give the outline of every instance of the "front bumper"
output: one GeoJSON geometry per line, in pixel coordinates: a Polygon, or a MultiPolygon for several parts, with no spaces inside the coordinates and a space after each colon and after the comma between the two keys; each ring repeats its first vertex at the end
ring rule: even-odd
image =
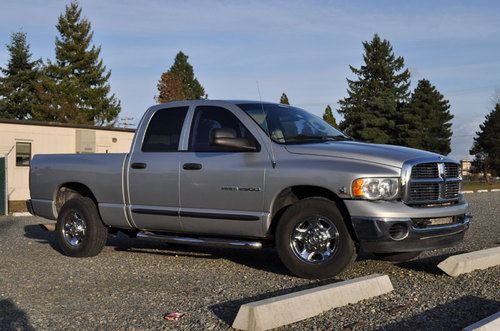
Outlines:
{"type": "Polygon", "coordinates": [[[361,247],[363,251],[380,253],[421,251],[454,246],[462,241],[466,230],[468,229],[472,217],[468,214],[456,215],[452,217],[452,223],[441,225],[421,225],[429,219],[421,218],[377,218],[355,217],[351,218],[353,225],[361,247]]]}

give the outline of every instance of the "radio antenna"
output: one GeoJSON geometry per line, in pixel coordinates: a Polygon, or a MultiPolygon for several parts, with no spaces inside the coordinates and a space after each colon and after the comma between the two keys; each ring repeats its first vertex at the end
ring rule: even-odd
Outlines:
{"type": "Polygon", "coordinates": [[[264,107],[261,94],[258,80],[257,79],[256,83],[260,101],[262,113],[263,114],[266,125],[266,133],[267,133],[270,140],[270,147],[271,159],[272,167],[275,168],[276,166],[276,160],[274,152],[273,143],[273,141],[271,135],[269,124],[267,120],[267,115],[264,109],[264,107]]]}

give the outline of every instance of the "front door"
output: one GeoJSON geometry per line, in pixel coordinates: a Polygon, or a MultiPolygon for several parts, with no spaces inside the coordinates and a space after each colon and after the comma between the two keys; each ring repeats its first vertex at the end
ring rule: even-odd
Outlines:
{"type": "Polygon", "coordinates": [[[181,218],[183,230],[189,232],[208,233],[232,235],[252,235],[259,236],[262,232],[262,222],[267,215],[263,211],[264,178],[265,168],[270,164],[268,154],[260,148],[256,151],[251,152],[211,145],[210,137],[213,129],[222,128],[232,129],[236,132],[239,138],[251,139],[260,147],[258,141],[232,111],[220,106],[204,106],[195,107],[189,138],[188,151],[182,154],[180,173],[181,218]]]}
{"type": "Polygon", "coordinates": [[[167,108],[158,110],[152,115],[145,132],[137,132],[138,137],[144,136],[144,140],[135,142],[128,166],[129,180],[128,188],[130,205],[130,210],[134,224],[140,229],[180,231],[179,208],[179,165],[180,159],[179,144],[185,117],[188,111],[188,106],[183,107],[167,108]]]}

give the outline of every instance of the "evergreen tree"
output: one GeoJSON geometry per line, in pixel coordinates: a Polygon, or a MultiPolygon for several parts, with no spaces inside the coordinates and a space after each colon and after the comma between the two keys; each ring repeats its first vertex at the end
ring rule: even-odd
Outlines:
{"type": "Polygon", "coordinates": [[[485,179],[490,183],[490,178],[486,175],[490,172],[495,175],[500,175],[500,103],[497,103],[494,108],[486,117],[484,122],[479,126],[480,131],[476,132],[477,137],[474,138],[474,142],[470,152],[471,155],[475,155],[475,163],[480,165],[483,170],[485,179]]]}
{"type": "Polygon", "coordinates": [[[37,87],[37,92],[42,104],[34,110],[34,117],[41,120],[75,123],[86,123],[100,125],[113,125],[121,109],[120,103],[112,93],[110,96],[110,86],[108,81],[112,72],[107,70],[99,56],[102,48],[91,45],[93,34],[89,20],[81,15],[82,11],[77,1],[73,1],[66,8],[64,14],[60,15],[56,27],[60,34],[56,39],[56,63],[49,62],[45,71],[45,77],[37,87]]]}
{"type": "Polygon", "coordinates": [[[323,115],[323,120],[324,120],[331,125],[336,128],[338,128],[338,126],[335,118],[333,114],[332,107],[331,109],[330,105],[327,105],[323,115]]]}
{"type": "Polygon", "coordinates": [[[408,130],[403,133],[400,144],[433,152],[446,155],[450,153],[451,149],[450,145],[452,133],[451,129],[453,116],[449,110],[450,106],[448,100],[445,100],[443,95],[425,78],[419,81],[412,95],[408,104],[405,108],[406,113],[405,120],[408,125],[408,130]]]}
{"type": "Polygon", "coordinates": [[[395,57],[391,44],[386,40],[382,40],[376,33],[372,40],[363,42],[364,52],[364,64],[359,69],[350,66],[351,71],[357,76],[355,80],[348,79],[348,96],[339,102],[340,106],[339,113],[343,115],[344,119],[340,124],[340,128],[355,139],[376,143],[397,143],[402,131],[406,130],[405,123],[402,119],[402,107],[409,97],[410,74],[408,69],[404,69],[404,57],[395,57]]]}
{"type": "Polygon", "coordinates": [[[283,92],[280,98],[280,104],[283,104],[290,105],[289,100],[286,94],[284,93],[283,92]]]}
{"type": "Polygon", "coordinates": [[[5,118],[26,119],[32,117],[32,108],[37,100],[35,88],[35,83],[39,76],[41,60],[32,61],[32,56],[29,45],[26,39],[26,33],[22,32],[16,32],[11,35],[11,42],[7,47],[10,57],[6,67],[0,69],[4,76],[0,78],[0,117],[5,118]]]}
{"type": "Polygon", "coordinates": [[[194,75],[194,71],[192,65],[188,61],[188,56],[181,51],[176,55],[173,65],[170,68],[168,72],[180,78],[182,85],[183,92],[185,99],[191,100],[198,99],[203,99],[208,98],[203,87],[194,75]]]}
{"type": "Polygon", "coordinates": [[[159,92],[159,95],[155,97],[156,101],[160,103],[165,103],[173,101],[181,100],[185,100],[187,99],[184,93],[182,82],[180,78],[176,75],[170,72],[164,72],[161,77],[157,84],[157,88],[159,92]]]}

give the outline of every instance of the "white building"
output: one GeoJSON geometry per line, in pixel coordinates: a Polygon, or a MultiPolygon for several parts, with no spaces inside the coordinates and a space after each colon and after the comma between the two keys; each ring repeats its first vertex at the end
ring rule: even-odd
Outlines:
{"type": "Polygon", "coordinates": [[[29,198],[29,167],[31,159],[35,154],[86,153],[128,153],[133,138],[134,130],[130,129],[101,127],[43,122],[0,119],[0,215],[10,212],[25,210],[25,200],[29,198]]]}

